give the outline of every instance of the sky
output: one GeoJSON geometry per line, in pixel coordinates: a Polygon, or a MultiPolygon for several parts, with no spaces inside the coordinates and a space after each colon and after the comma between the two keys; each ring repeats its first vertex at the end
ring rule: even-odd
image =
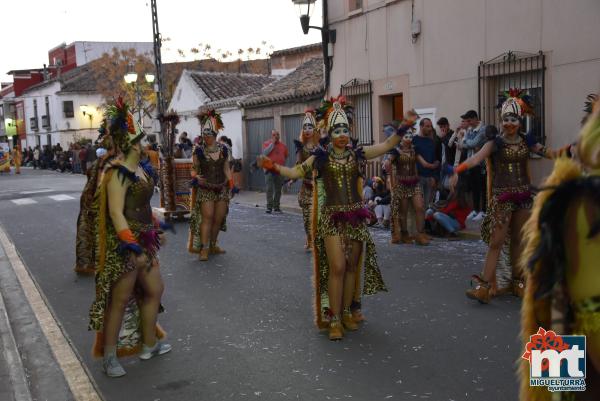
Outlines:
{"type": "MultiPolygon", "coordinates": [[[[0,82],[12,82],[12,77],[5,74],[10,70],[41,68],[48,62],[47,51],[63,42],[68,44],[75,41],[152,41],[152,24],[150,0],[102,0],[95,3],[78,0],[21,0],[4,3],[0,8],[0,30],[3,39],[0,44],[0,82]]],[[[172,39],[163,45],[162,56],[164,62],[193,60],[190,48],[209,43],[213,49],[229,50],[236,55],[239,48],[261,47],[265,50],[264,41],[275,50],[319,42],[321,32],[312,28],[307,36],[302,33],[297,6],[290,0],[157,0],[159,29],[163,37],[172,39]],[[178,55],[177,48],[186,51],[185,59],[178,55]]],[[[311,25],[321,25],[321,14],[322,0],[317,0],[311,20],[311,25]]]]}

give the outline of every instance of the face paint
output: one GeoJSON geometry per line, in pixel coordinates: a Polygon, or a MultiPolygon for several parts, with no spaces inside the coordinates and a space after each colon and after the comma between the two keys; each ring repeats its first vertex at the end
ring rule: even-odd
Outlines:
{"type": "Polygon", "coordinates": [[[350,135],[348,127],[342,126],[334,129],[334,130],[332,133],[332,137],[335,138],[345,137],[349,138],[350,135]]]}
{"type": "Polygon", "coordinates": [[[502,121],[504,125],[519,125],[519,121],[516,117],[510,116],[505,116],[502,121]]]}
{"type": "Polygon", "coordinates": [[[204,137],[204,141],[206,145],[210,146],[214,144],[215,140],[215,136],[211,135],[205,135],[204,137]]]}
{"type": "Polygon", "coordinates": [[[311,135],[314,131],[314,126],[311,124],[304,124],[303,129],[303,131],[307,133],[311,133],[311,135]]]}

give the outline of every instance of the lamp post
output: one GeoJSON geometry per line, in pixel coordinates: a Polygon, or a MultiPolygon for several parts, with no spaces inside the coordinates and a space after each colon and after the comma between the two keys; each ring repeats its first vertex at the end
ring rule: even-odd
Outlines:
{"type": "MultiPolygon", "coordinates": [[[[142,98],[141,87],[138,81],[138,74],[134,71],[134,66],[131,62],[127,72],[124,76],[124,79],[127,84],[134,86],[136,98],[136,107],[138,114],[138,122],[143,129],[142,110],[143,105],[142,98]]],[[[145,73],[144,78],[146,83],[150,84],[154,83],[155,75],[151,73],[145,73]]]]}
{"type": "Polygon", "coordinates": [[[88,117],[90,122],[90,130],[92,129],[93,111],[93,109],[87,105],[85,103],[84,105],[80,105],[80,110],[82,113],[84,117],[88,117]]]}
{"type": "Polygon", "coordinates": [[[333,57],[333,45],[336,41],[336,29],[329,29],[328,22],[328,0],[323,0],[323,5],[322,9],[323,13],[323,25],[322,27],[310,25],[310,18],[315,7],[316,0],[291,0],[298,8],[300,19],[301,27],[304,34],[308,34],[310,29],[316,29],[321,31],[322,40],[323,56],[325,75],[325,91],[329,87],[331,64],[330,58],[333,57]]]}

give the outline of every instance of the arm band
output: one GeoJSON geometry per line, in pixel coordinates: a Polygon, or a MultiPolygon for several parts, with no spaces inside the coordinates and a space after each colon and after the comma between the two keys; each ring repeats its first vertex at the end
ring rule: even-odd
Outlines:
{"type": "Polygon", "coordinates": [[[464,163],[459,164],[454,171],[456,174],[460,174],[468,170],[469,168],[465,161],[464,163]]]}
{"type": "Polygon", "coordinates": [[[117,233],[117,235],[120,241],[128,243],[137,243],[137,241],[134,235],[130,229],[123,229],[117,233]]]}

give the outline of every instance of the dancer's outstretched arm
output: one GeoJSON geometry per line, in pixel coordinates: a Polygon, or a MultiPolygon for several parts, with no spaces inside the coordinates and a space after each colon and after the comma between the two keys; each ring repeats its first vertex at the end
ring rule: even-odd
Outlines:
{"type": "Polygon", "coordinates": [[[380,156],[386,153],[391,150],[399,144],[401,140],[403,135],[408,131],[408,129],[414,125],[414,121],[406,120],[402,124],[398,129],[396,133],[387,138],[385,142],[379,144],[368,146],[363,147],[365,158],[369,160],[380,156]]]}
{"type": "Polygon", "coordinates": [[[259,156],[257,159],[257,163],[258,167],[277,173],[287,178],[292,179],[299,179],[303,177],[307,172],[312,171],[313,163],[315,159],[315,156],[310,156],[306,161],[291,168],[274,163],[272,160],[265,156],[259,156]]]}

